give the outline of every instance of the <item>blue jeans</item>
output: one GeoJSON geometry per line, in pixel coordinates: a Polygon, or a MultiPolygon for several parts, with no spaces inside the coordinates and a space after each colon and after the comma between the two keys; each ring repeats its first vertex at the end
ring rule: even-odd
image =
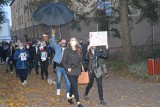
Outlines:
{"type": "Polygon", "coordinates": [[[57,79],[56,77],[57,81],[57,89],[61,89],[61,85],[62,75],[64,76],[64,79],[66,87],[66,93],[69,93],[70,89],[70,83],[66,74],[66,70],[65,72],[64,68],[60,67],[56,67],[56,71],[57,79]]]}

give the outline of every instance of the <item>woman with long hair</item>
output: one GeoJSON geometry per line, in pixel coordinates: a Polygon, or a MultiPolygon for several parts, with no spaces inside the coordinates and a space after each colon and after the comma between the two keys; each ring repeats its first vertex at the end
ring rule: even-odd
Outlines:
{"type": "Polygon", "coordinates": [[[101,49],[101,48],[99,49],[98,47],[94,46],[90,47],[89,45],[89,51],[87,55],[86,54],[86,59],[88,59],[89,60],[88,69],[87,71],[89,71],[90,78],[90,82],[87,86],[84,94],[85,101],[86,100],[90,99],[88,98],[88,94],[93,85],[94,81],[94,79],[96,80],[97,84],[98,91],[100,102],[101,105],[105,105],[107,104],[104,100],[103,95],[103,91],[102,78],[102,74],[100,77],[96,77],[95,72],[94,72],[100,65],[100,64],[99,60],[102,59],[107,59],[109,54],[107,53],[109,52],[108,49],[108,44],[105,46],[101,49]]]}
{"type": "Polygon", "coordinates": [[[67,75],[71,85],[69,99],[68,97],[68,101],[71,105],[74,104],[71,98],[73,94],[74,94],[76,101],[78,105],[78,107],[83,107],[82,104],[80,104],[79,96],[78,91],[78,78],[81,72],[82,68],[82,63],[81,50],[80,45],[79,45],[77,40],[75,39],[77,38],[71,38],[69,42],[68,41],[68,45],[67,49],[65,49],[63,56],[62,62],[64,67],[67,72],[67,75]]]}

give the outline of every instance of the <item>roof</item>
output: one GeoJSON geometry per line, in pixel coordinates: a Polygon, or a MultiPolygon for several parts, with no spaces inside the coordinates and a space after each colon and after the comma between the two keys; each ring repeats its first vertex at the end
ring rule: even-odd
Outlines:
{"type": "Polygon", "coordinates": [[[12,0],[10,4],[10,7],[12,5],[15,0],[12,0]]]}

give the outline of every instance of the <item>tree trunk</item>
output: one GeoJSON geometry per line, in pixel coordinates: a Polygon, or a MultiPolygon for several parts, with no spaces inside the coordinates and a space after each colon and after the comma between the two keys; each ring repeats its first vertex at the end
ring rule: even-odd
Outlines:
{"type": "Polygon", "coordinates": [[[124,60],[126,63],[130,63],[130,62],[132,58],[132,46],[130,33],[129,24],[128,9],[128,7],[127,0],[119,0],[120,6],[120,13],[121,23],[120,21],[121,25],[122,38],[122,42],[124,53],[124,60]]]}

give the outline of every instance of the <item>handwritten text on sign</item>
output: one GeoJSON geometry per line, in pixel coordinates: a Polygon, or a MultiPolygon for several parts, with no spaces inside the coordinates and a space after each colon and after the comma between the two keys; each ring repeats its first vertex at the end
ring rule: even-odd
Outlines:
{"type": "Polygon", "coordinates": [[[99,32],[90,32],[89,34],[90,46],[103,46],[107,44],[108,44],[107,31],[103,31],[99,32]]]}

